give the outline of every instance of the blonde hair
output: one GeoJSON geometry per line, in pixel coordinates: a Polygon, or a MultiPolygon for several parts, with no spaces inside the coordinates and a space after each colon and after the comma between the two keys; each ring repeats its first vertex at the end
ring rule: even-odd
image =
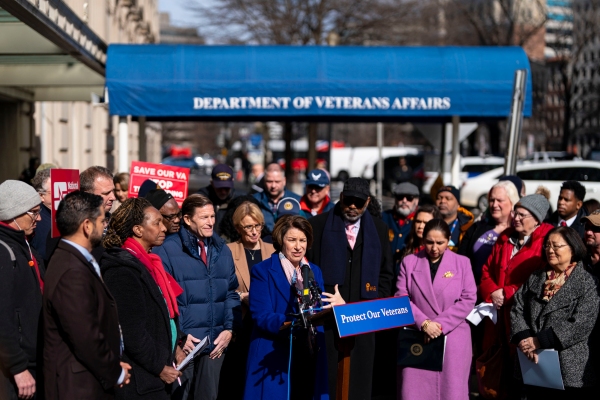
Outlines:
{"type": "Polygon", "coordinates": [[[236,209],[232,217],[232,220],[235,227],[241,227],[241,220],[248,216],[249,216],[256,220],[259,224],[264,224],[264,219],[263,215],[258,206],[251,202],[245,201],[236,209]]]}

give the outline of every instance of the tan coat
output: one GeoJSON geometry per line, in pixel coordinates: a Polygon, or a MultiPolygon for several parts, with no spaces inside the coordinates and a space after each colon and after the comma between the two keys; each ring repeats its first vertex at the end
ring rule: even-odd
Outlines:
{"type": "MultiPolygon", "coordinates": [[[[231,250],[234,261],[236,271],[236,275],[239,284],[238,291],[244,293],[249,291],[250,285],[250,274],[243,245],[240,240],[235,242],[226,244],[231,250]]],[[[272,244],[266,243],[259,239],[260,251],[263,261],[271,257],[275,250],[272,244]]]]}

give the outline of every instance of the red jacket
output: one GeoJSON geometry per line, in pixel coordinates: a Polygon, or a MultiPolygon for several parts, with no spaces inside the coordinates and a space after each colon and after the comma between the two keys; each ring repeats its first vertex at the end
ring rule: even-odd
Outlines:
{"type": "MultiPolygon", "coordinates": [[[[542,223],[532,234],[530,239],[512,259],[510,258],[514,245],[508,240],[514,232],[514,228],[509,228],[502,232],[494,246],[490,255],[482,270],[482,276],[479,291],[485,302],[492,302],[490,294],[499,289],[504,289],[505,300],[499,316],[503,316],[507,337],[510,331],[510,312],[513,302],[513,297],[516,292],[527,280],[533,271],[546,267],[546,262],[542,260],[543,242],[546,235],[554,227],[547,223],[542,223]]],[[[488,344],[493,344],[492,338],[489,338],[488,344]]]]}

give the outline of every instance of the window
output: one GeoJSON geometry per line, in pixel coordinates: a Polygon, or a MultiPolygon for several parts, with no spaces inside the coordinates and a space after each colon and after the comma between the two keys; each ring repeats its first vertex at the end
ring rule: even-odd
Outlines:
{"type": "Polygon", "coordinates": [[[523,171],[517,172],[517,176],[523,180],[547,180],[547,177],[546,170],[530,170],[526,171],[523,171]]]}
{"type": "Polygon", "coordinates": [[[577,175],[574,179],[580,181],[600,181],[600,169],[591,167],[587,167],[583,168],[578,168],[577,175]]]}

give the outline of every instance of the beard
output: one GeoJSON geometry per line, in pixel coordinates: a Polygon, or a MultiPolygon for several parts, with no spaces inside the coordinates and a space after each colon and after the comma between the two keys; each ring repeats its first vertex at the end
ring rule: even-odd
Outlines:
{"type": "Polygon", "coordinates": [[[409,208],[404,208],[396,207],[396,213],[401,216],[405,218],[409,216],[411,214],[413,210],[412,210],[409,208]]]}
{"type": "Polygon", "coordinates": [[[353,222],[353,223],[357,221],[361,218],[365,211],[361,211],[356,215],[351,215],[347,212],[342,212],[343,216],[346,221],[353,222]]]}
{"type": "Polygon", "coordinates": [[[93,249],[101,245],[103,237],[103,231],[99,232],[94,228],[91,235],[90,236],[90,243],[93,249]]]}

